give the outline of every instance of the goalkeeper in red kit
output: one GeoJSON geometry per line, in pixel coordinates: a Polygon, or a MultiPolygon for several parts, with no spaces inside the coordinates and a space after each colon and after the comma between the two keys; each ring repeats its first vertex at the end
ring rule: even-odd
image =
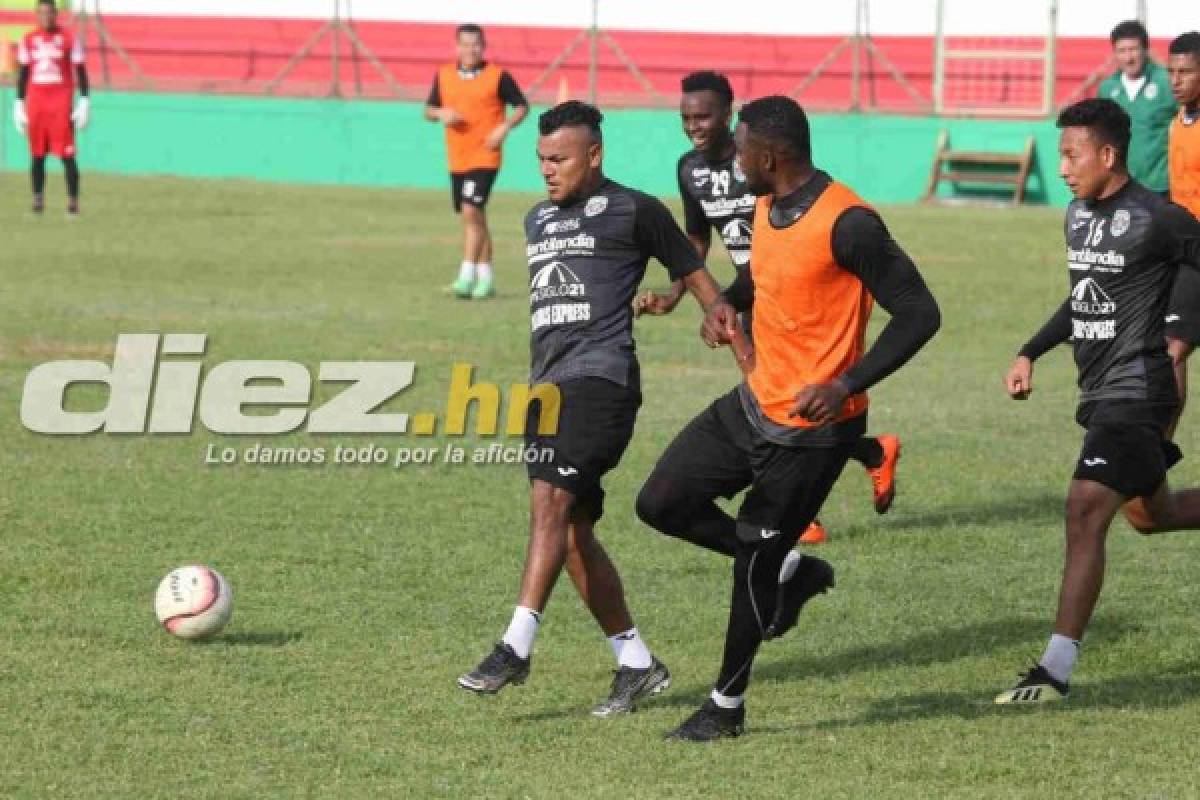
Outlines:
{"type": "Polygon", "coordinates": [[[37,4],[37,28],[25,35],[19,44],[17,53],[19,69],[13,120],[19,132],[28,137],[32,159],[31,171],[34,213],[42,213],[44,206],[45,165],[47,155],[52,154],[61,159],[65,173],[68,197],[68,214],[79,214],[79,172],[76,160],[75,130],[85,127],[89,118],[89,87],[82,44],[69,30],[58,25],[55,0],[40,0],[37,4]],[[80,96],[75,100],[76,87],[80,96]]]}

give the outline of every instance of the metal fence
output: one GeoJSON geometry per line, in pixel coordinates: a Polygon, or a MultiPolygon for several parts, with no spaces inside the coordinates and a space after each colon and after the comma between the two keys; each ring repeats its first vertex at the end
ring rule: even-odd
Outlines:
{"type": "MultiPolygon", "coordinates": [[[[695,69],[716,68],[728,75],[739,98],[786,92],[814,110],[961,115],[1038,116],[1081,94],[1110,68],[1107,41],[1060,39],[1054,27],[1056,0],[1045,1],[1043,35],[1030,36],[965,35],[942,25],[949,12],[977,0],[939,0],[937,29],[926,36],[872,36],[868,0],[857,0],[853,29],[840,36],[698,34],[603,30],[594,14],[592,25],[584,29],[490,28],[489,49],[517,78],[535,102],[551,102],[567,97],[587,97],[607,106],[668,106],[677,103],[679,78],[695,69]]],[[[329,20],[220,20],[197,18],[148,18],[100,13],[98,0],[80,5],[73,22],[87,44],[94,83],[113,89],[349,97],[423,99],[437,66],[450,57],[453,26],[352,20],[336,0],[329,20]]],[[[0,12],[0,30],[13,34],[29,23],[29,13],[0,12]]],[[[11,45],[2,49],[11,70],[11,45]]]]}

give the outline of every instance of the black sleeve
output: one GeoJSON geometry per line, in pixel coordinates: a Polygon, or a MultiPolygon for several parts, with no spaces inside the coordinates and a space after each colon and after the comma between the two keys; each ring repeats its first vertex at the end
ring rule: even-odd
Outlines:
{"type": "Polygon", "coordinates": [[[17,98],[22,101],[25,99],[30,75],[30,66],[26,64],[19,67],[16,86],[17,98]]]}
{"type": "Polygon", "coordinates": [[[1160,242],[1166,250],[1166,259],[1180,266],[1200,270],[1200,221],[1184,208],[1174,203],[1168,203],[1155,210],[1153,218],[1154,239],[1160,242]]]}
{"type": "Polygon", "coordinates": [[[439,84],[439,80],[437,75],[435,75],[430,92],[426,101],[426,105],[430,107],[438,108],[442,107],[439,84]]]}
{"type": "Polygon", "coordinates": [[[500,79],[498,90],[498,94],[500,99],[509,106],[516,107],[529,105],[526,98],[509,72],[504,71],[500,79]]]}
{"type": "Polygon", "coordinates": [[[1017,355],[1035,361],[1047,352],[1062,343],[1070,339],[1072,332],[1070,297],[1062,304],[1042,327],[1021,349],[1017,355]]]}
{"type": "Polygon", "coordinates": [[[83,63],[76,65],[76,75],[79,94],[84,97],[88,97],[90,90],[90,84],[86,67],[83,63]]]}
{"type": "Polygon", "coordinates": [[[746,312],[752,308],[754,296],[754,286],[750,268],[738,270],[735,278],[723,292],[724,297],[734,309],[740,312],[746,312]]]}
{"type": "Polygon", "coordinates": [[[697,200],[687,189],[687,179],[684,174],[684,163],[682,158],[677,166],[677,178],[678,188],[683,207],[685,223],[684,228],[688,234],[704,238],[711,241],[711,228],[702,208],[697,200]]]}
{"type": "Polygon", "coordinates": [[[861,360],[840,377],[852,394],[865,391],[907,362],[940,328],[940,309],[914,264],[894,240],[877,213],[857,206],[844,212],[834,225],[832,246],[835,259],[839,265],[859,278],[878,304],[891,315],[891,319],[861,360]]]}
{"type": "Polygon", "coordinates": [[[677,224],[666,206],[658,199],[635,191],[634,239],[646,255],[654,257],[666,267],[672,280],[679,280],[704,266],[692,244],[677,224]]]}

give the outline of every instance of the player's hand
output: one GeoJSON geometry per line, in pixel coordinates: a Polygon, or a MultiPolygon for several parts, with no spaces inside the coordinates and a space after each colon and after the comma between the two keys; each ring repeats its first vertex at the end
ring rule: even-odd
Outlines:
{"type": "Polygon", "coordinates": [[[820,426],[826,425],[833,422],[841,412],[849,394],[847,387],[839,379],[827,383],[806,385],[796,396],[792,407],[788,413],[789,417],[798,416],[805,420],[820,426]]]}
{"type": "Polygon", "coordinates": [[[14,103],[13,112],[13,117],[14,125],[19,133],[23,136],[26,132],[28,127],[28,118],[24,101],[18,98],[14,103]]]}
{"type": "Polygon", "coordinates": [[[489,133],[485,140],[485,145],[488,149],[495,150],[500,150],[508,133],[508,128],[503,124],[498,126],[489,133]]]}
{"type": "Polygon", "coordinates": [[[1011,366],[1005,378],[1005,386],[1011,398],[1019,400],[1027,399],[1033,390],[1032,378],[1033,374],[1033,363],[1028,357],[1018,356],[1011,366]]]}
{"type": "Polygon", "coordinates": [[[71,115],[71,120],[77,130],[82,130],[87,127],[90,117],[90,102],[88,97],[80,97],[77,101],[74,109],[71,115]]]}
{"type": "Polygon", "coordinates": [[[719,299],[707,309],[701,328],[701,339],[711,348],[716,348],[731,343],[736,333],[736,327],[739,323],[737,317],[737,313],[729,303],[723,299],[719,299]]]}
{"type": "Polygon", "coordinates": [[[456,110],[449,108],[442,108],[439,112],[439,117],[442,123],[448,127],[457,127],[465,123],[463,118],[456,110]]]}
{"type": "Polygon", "coordinates": [[[682,297],[682,292],[671,291],[664,294],[660,294],[650,289],[634,299],[633,308],[635,317],[639,317],[643,314],[648,314],[654,316],[669,314],[675,309],[682,297]]]}

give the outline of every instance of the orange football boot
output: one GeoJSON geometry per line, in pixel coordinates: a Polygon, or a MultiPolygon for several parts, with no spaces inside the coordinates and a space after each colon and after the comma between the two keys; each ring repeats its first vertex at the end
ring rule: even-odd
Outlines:
{"type": "Polygon", "coordinates": [[[872,481],[874,506],[877,513],[884,514],[889,510],[894,500],[896,489],[895,485],[897,464],[900,458],[901,450],[900,439],[895,435],[887,434],[876,437],[883,452],[883,459],[879,467],[866,469],[872,481]]]}

